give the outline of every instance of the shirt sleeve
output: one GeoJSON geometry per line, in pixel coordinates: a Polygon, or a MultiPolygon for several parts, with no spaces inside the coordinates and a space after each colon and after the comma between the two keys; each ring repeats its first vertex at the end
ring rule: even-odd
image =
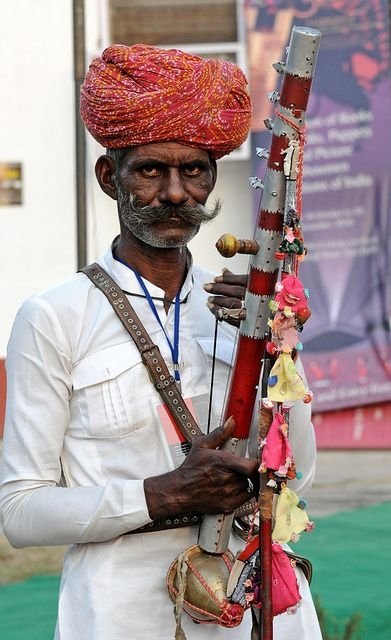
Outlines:
{"type": "Polygon", "coordinates": [[[115,479],[102,486],[61,487],[61,457],[64,435],[68,426],[70,414],[69,401],[72,390],[71,372],[72,352],[71,343],[51,306],[41,297],[26,302],[17,314],[9,342],[6,365],[7,371],[7,404],[0,481],[0,511],[4,533],[13,546],[56,545],[105,541],[150,522],[143,486],[143,480],[115,479]]]}
{"type": "MultiPolygon", "coordinates": [[[[289,480],[289,487],[301,496],[303,496],[310,490],[315,475],[316,467],[316,447],[315,434],[311,417],[311,404],[306,404],[301,400],[297,400],[294,404],[289,413],[289,439],[299,478],[293,480],[289,480]]],[[[249,450],[251,456],[257,457],[258,435],[258,415],[254,416],[250,435],[249,450]]],[[[306,387],[307,382],[302,364],[298,357],[295,363],[297,371],[302,378],[306,387]]],[[[259,413],[256,409],[255,414],[259,413]]],[[[258,406],[260,401],[259,397],[258,406]]]]}
{"type": "MultiPolygon", "coordinates": [[[[315,433],[312,421],[312,412],[311,403],[305,403],[301,400],[295,402],[290,412],[290,417],[289,438],[299,477],[289,482],[289,487],[294,491],[301,495],[305,495],[311,487],[315,476],[316,466],[316,446],[315,433]]],[[[307,387],[307,382],[301,359],[297,358],[295,363],[297,371],[303,380],[305,387],[307,387]]]]}

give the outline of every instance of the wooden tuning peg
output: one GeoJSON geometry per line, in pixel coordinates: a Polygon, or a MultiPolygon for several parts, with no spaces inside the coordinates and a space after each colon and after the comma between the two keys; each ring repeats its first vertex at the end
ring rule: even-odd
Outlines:
{"type": "Polygon", "coordinates": [[[227,258],[232,257],[238,253],[241,254],[250,254],[254,255],[258,252],[259,248],[259,244],[254,240],[247,240],[237,239],[234,235],[227,233],[220,237],[215,246],[219,252],[222,256],[227,258]]]}

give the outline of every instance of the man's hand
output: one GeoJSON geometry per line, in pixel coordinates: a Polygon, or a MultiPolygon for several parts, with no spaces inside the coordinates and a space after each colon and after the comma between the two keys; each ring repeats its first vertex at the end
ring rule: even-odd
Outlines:
{"type": "Polygon", "coordinates": [[[254,494],[249,492],[249,480],[256,486],[258,482],[258,470],[259,462],[235,455],[227,451],[218,449],[233,433],[235,426],[234,420],[230,417],[225,424],[207,435],[196,438],[184,463],[177,469],[164,475],[148,478],[144,482],[144,488],[150,516],[153,520],[191,511],[199,513],[230,513],[250,499],[254,494]]]}
{"type": "Polygon", "coordinates": [[[244,299],[247,283],[247,274],[236,275],[227,269],[224,269],[221,276],[217,276],[212,283],[208,283],[204,285],[204,289],[209,293],[215,294],[209,296],[207,304],[212,313],[221,320],[221,316],[231,325],[238,327],[240,322],[240,318],[230,317],[226,317],[221,313],[225,309],[229,309],[238,310],[242,309],[242,303],[244,299]]]}

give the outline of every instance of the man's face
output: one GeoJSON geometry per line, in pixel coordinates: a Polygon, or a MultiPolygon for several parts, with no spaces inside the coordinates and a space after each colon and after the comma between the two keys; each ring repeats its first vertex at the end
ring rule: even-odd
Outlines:
{"type": "Polygon", "coordinates": [[[147,244],[156,247],[165,248],[185,246],[197,233],[201,224],[215,218],[220,208],[219,202],[211,212],[204,206],[215,183],[216,173],[214,164],[206,151],[191,148],[172,142],[145,145],[133,148],[123,158],[117,177],[117,196],[119,213],[121,224],[135,236],[147,244]]]}

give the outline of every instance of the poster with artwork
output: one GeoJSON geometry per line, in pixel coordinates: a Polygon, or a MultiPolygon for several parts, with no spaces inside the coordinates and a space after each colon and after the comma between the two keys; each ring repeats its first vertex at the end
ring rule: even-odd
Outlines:
{"type": "MultiPolygon", "coordinates": [[[[385,0],[334,0],[329,1],[249,0],[244,5],[248,39],[249,78],[254,104],[253,147],[269,147],[270,133],[265,130],[264,119],[272,115],[273,107],[267,99],[267,93],[278,89],[280,78],[271,65],[284,58],[292,27],[298,25],[313,27],[323,34],[307,117],[307,142],[304,152],[303,229],[308,254],[300,269],[300,278],[309,290],[312,316],[305,326],[302,336],[304,365],[314,397],[314,411],[319,412],[384,402],[391,400],[391,343],[390,326],[391,304],[391,85],[389,3],[385,0]]],[[[265,168],[263,161],[254,157],[252,175],[263,176],[265,168]]],[[[259,200],[259,193],[254,192],[254,214],[259,200]]]]}

